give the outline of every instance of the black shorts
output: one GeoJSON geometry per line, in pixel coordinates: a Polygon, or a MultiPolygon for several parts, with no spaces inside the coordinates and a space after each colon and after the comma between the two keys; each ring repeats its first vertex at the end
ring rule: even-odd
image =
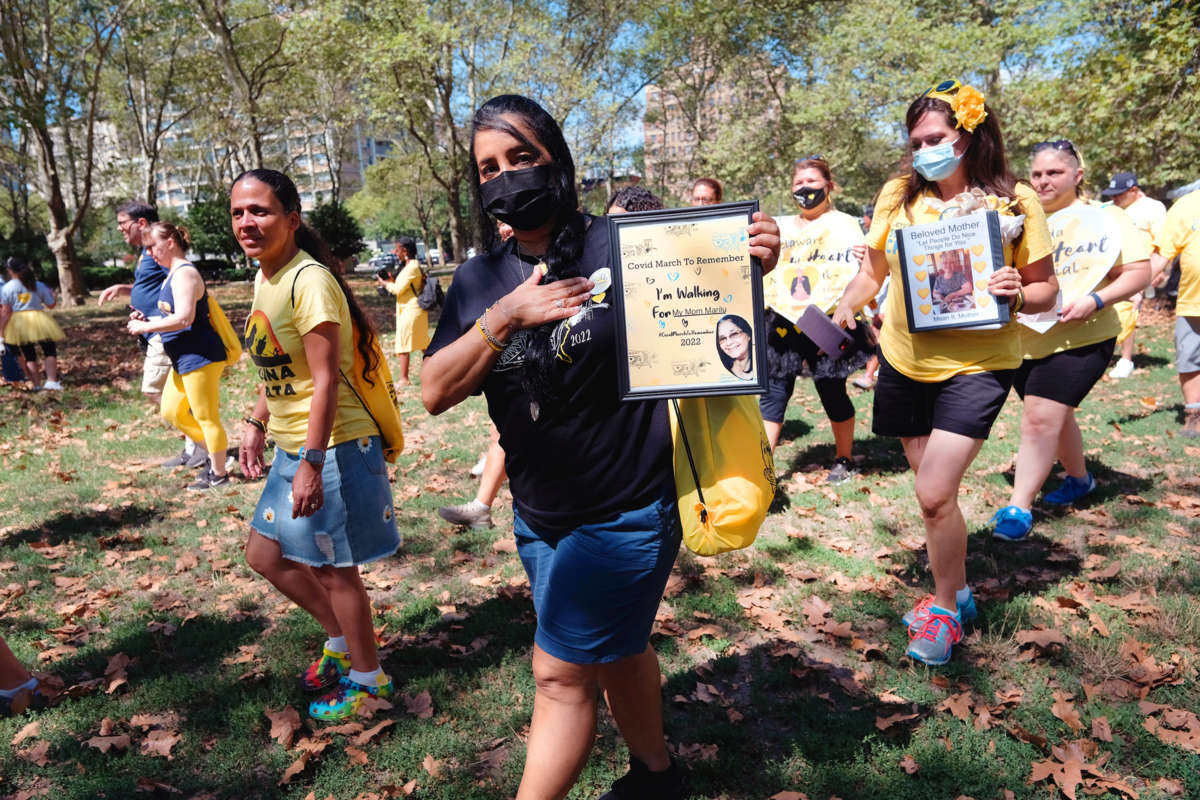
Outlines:
{"type": "MultiPolygon", "coordinates": [[[[855,416],[855,409],[846,389],[845,378],[837,377],[814,378],[814,385],[827,416],[833,422],[843,422],[855,416]]],[[[784,420],[787,405],[794,391],[796,376],[782,377],[769,376],[767,392],[759,396],[760,408],[764,421],[781,424],[784,420]]]]}
{"type": "Polygon", "coordinates": [[[1044,358],[1024,360],[1017,372],[1012,386],[1023,400],[1027,394],[1048,399],[1077,408],[1093,387],[1104,374],[1115,348],[1115,337],[1104,341],[1052,354],[1044,358]]]}
{"type": "Polygon", "coordinates": [[[941,382],[927,383],[914,380],[898,372],[881,354],[875,393],[872,430],[877,436],[916,437],[929,435],[934,428],[978,439],[986,439],[1007,397],[1016,370],[997,370],[956,376],[941,382]]]}

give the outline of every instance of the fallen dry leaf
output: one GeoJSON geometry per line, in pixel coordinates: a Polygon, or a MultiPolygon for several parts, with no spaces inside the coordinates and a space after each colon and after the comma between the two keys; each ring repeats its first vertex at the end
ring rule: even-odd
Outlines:
{"type": "Polygon", "coordinates": [[[385,729],[395,724],[395,720],[389,719],[382,721],[376,725],[360,734],[353,739],[353,744],[360,747],[365,745],[381,732],[385,729]]]}
{"type": "Polygon", "coordinates": [[[140,743],[139,752],[144,755],[165,758],[173,761],[171,750],[182,738],[178,733],[168,730],[157,729],[151,731],[144,740],[140,743]]]}
{"type": "Polygon", "coordinates": [[[920,715],[915,713],[909,714],[900,713],[884,717],[876,716],[875,727],[882,732],[899,723],[908,721],[916,718],[920,715]]]}
{"type": "Polygon", "coordinates": [[[1083,731],[1084,727],[1078,711],[1072,703],[1073,695],[1056,690],[1052,695],[1055,701],[1051,708],[1052,714],[1065,723],[1075,732],[1083,731]]]}
{"type": "Polygon", "coordinates": [[[920,766],[910,754],[905,754],[900,760],[899,765],[907,774],[911,775],[915,774],[919,771],[920,766]]]}
{"type": "Polygon", "coordinates": [[[344,749],[351,763],[363,766],[367,764],[369,760],[366,752],[353,746],[346,746],[344,749]]]}
{"type": "Polygon", "coordinates": [[[402,695],[406,709],[409,713],[414,715],[421,719],[430,719],[433,715],[433,706],[431,696],[429,690],[425,690],[416,695],[402,695]]]}
{"type": "Polygon", "coordinates": [[[129,734],[122,734],[114,736],[96,736],[88,739],[85,744],[107,754],[110,750],[114,749],[122,751],[128,749],[131,744],[131,740],[129,734]]]}
{"type": "Polygon", "coordinates": [[[307,764],[312,755],[310,752],[304,751],[300,755],[292,764],[288,766],[282,774],[278,784],[280,786],[287,785],[291,780],[304,771],[307,764]]]}
{"type": "Polygon", "coordinates": [[[17,745],[26,739],[35,737],[40,735],[41,722],[36,720],[28,723],[15,735],[11,741],[11,745],[17,745]]]}
{"type": "Polygon", "coordinates": [[[291,747],[296,732],[302,726],[298,713],[293,707],[287,706],[277,712],[269,708],[264,709],[264,713],[271,721],[270,737],[287,749],[291,747]]]}
{"type": "Polygon", "coordinates": [[[50,746],[50,742],[43,740],[34,745],[26,750],[18,751],[17,755],[22,759],[41,767],[46,766],[49,762],[48,753],[50,746]]]}
{"type": "Polygon", "coordinates": [[[422,767],[431,777],[436,779],[439,775],[442,766],[444,762],[435,759],[432,755],[427,753],[422,763],[422,767]]]}
{"type": "Polygon", "coordinates": [[[1113,737],[1111,727],[1108,719],[1104,716],[1099,716],[1092,719],[1092,737],[1099,740],[1110,743],[1113,741],[1113,737]]]}

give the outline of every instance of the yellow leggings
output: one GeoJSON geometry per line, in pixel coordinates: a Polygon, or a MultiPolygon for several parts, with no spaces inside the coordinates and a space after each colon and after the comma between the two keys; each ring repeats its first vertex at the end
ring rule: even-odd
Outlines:
{"type": "Polygon", "coordinates": [[[226,363],[216,362],[182,376],[172,369],[169,374],[162,393],[160,412],[165,419],[195,442],[204,444],[209,453],[220,453],[226,450],[228,442],[226,433],[220,419],[219,398],[220,378],[226,363]]]}

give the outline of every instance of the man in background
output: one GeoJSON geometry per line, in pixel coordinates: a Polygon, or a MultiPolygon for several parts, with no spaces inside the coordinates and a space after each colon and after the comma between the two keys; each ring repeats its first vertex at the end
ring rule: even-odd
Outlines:
{"type": "MultiPolygon", "coordinates": [[[[134,282],[130,284],[114,284],[104,289],[99,296],[99,305],[120,298],[128,298],[130,306],[149,318],[161,316],[157,305],[160,289],[169,271],[153,259],[148,250],[150,226],[159,219],[157,208],[146,203],[134,201],[123,204],[117,210],[117,226],[128,244],[141,252],[134,270],[134,282]]],[[[141,389],[157,410],[161,400],[162,391],[172,364],[163,347],[161,335],[154,334],[148,337],[138,337],[144,353],[142,384],[141,389]]],[[[208,454],[203,445],[199,445],[184,437],[184,448],[179,454],[160,463],[165,467],[198,467],[207,465],[208,454]]]]}
{"type": "MultiPolygon", "coordinates": [[[[1146,195],[1141,189],[1134,172],[1117,172],[1112,178],[1109,184],[1101,193],[1101,198],[1111,201],[1126,212],[1136,227],[1152,240],[1156,238],[1166,214],[1166,207],[1159,201],[1146,195]]],[[[1135,345],[1136,325],[1144,294],[1139,293],[1130,299],[1118,302],[1114,306],[1122,322],[1122,330],[1119,340],[1122,355],[1110,373],[1110,378],[1119,379],[1129,377],[1134,369],[1133,357],[1135,345]]]]}

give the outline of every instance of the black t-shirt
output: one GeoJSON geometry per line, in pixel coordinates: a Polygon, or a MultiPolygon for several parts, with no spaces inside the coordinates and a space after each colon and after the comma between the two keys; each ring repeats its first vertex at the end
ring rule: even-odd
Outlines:
{"type": "MultiPolygon", "coordinates": [[[[523,519],[535,529],[561,531],[614,518],[622,512],[646,506],[661,495],[664,483],[672,479],[673,455],[664,401],[619,401],[612,288],[587,300],[577,316],[559,322],[553,341],[558,342],[558,358],[565,362],[559,389],[561,409],[539,409],[537,421],[533,419],[530,396],[522,386],[523,354],[527,331],[517,331],[482,385],[491,417],[499,430],[514,502],[523,519]]],[[[487,307],[517,287],[535,267],[516,256],[514,239],[491,253],[471,258],[456,270],[435,335],[425,354],[426,359],[467,332],[487,307]]],[[[578,271],[584,278],[610,265],[608,226],[603,218],[590,218],[578,271]]]]}

